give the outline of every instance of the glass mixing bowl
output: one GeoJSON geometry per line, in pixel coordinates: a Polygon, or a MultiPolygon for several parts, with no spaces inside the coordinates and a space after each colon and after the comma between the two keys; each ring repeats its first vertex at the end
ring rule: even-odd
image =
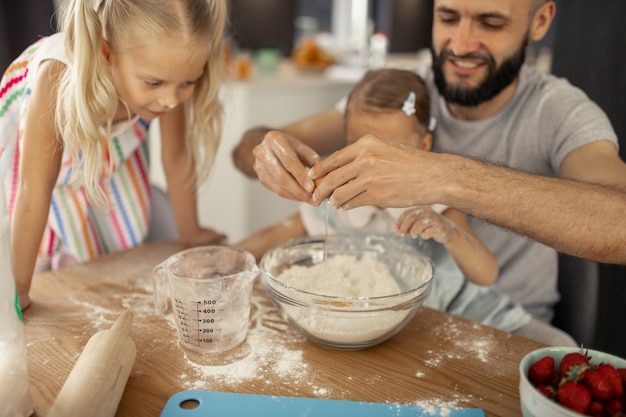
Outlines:
{"type": "Polygon", "coordinates": [[[430,292],[434,269],[429,257],[415,248],[391,236],[370,235],[364,236],[338,236],[296,238],[271,248],[261,259],[260,266],[263,285],[284,319],[294,328],[308,339],[323,346],[338,349],[364,349],[384,342],[400,331],[413,317],[430,292]],[[297,274],[293,272],[294,265],[298,270],[297,274]]]}

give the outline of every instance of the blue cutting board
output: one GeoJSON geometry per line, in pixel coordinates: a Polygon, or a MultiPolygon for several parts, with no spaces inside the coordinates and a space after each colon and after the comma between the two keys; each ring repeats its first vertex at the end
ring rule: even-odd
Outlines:
{"type": "Polygon", "coordinates": [[[456,417],[485,417],[483,410],[474,408],[464,408],[460,409],[447,407],[440,408],[430,407],[426,409],[416,405],[363,402],[323,399],[277,396],[189,390],[180,392],[172,396],[165,405],[160,417],[241,417],[260,416],[283,417],[319,417],[340,416],[379,417],[399,417],[403,416],[420,417],[435,417],[439,416],[456,417]],[[192,409],[184,409],[181,405],[186,402],[197,406],[192,409]]]}

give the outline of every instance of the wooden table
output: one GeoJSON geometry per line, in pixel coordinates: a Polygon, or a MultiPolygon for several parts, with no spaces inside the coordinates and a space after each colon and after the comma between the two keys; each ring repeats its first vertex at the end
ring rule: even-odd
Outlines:
{"type": "Polygon", "coordinates": [[[262,288],[258,279],[255,285],[250,329],[246,343],[227,354],[207,357],[188,352],[178,344],[172,314],[158,315],[154,312],[152,293],[152,268],[183,247],[175,243],[154,243],[36,276],[31,290],[32,304],[24,313],[31,385],[36,416],[45,416],[89,338],[98,331],[108,329],[125,309],[135,312],[131,336],[137,347],[137,356],[117,412],[117,416],[159,416],[168,399],[177,392],[190,389],[272,395],[411,404],[429,406],[482,408],[488,416],[512,416],[521,415],[518,390],[518,363],[524,354],[543,345],[538,343],[423,307],[405,329],[388,341],[370,349],[358,351],[342,351],[326,349],[305,340],[283,321],[262,288]]]}

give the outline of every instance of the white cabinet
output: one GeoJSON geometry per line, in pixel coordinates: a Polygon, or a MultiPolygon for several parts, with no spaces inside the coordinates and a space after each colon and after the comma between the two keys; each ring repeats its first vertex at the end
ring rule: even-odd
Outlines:
{"type": "MultiPolygon", "coordinates": [[[[284,61],[276,73],[269,75],[255,75],[248,81],[227,83],[222,88],[222,95],[225,108],[224,132],[211,177],[199,190],[199,211],[201,223],[227,234],[230,242],[235,242],[252,232],[282,219],[297,211],[297,203],[283,199],[263,187],[255,180],[250,180],[238,171],[232,163],[231,152],[240,139],[244,131],[253,126],[262,125],[278,127],[312,114],[330,109],[342,97],[348,93],[355,81],[332,80],[325,77],[323,73],[301,72],[284,61]]],[[[160,157],[160,142],[157,125],[151,129],[151,178],[156,185],[165,186],[160,157]]]]}

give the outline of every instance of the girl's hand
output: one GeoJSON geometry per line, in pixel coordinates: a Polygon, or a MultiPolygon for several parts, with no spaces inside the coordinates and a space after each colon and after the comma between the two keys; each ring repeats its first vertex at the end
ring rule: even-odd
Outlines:
{"type": "Polygon", "coordinates": [[[457,227],[452,222],[428,207],[416,207],[408,209],[399,216],[393,231],[402,237],[409,233],[414,238],[420,237],[425,240],[432,239],[444,245],[450,241],[457,227]]]}
{"type": "Polygon", "coordinates": [[[221,245],[225,243],[226,239],[226,235],[207,228],[199,228],[194,232],[186,236],[181,236],[180,241],[185,245],[191,247],[197,246],[214,245],[221,245]]]}
{"type": "Polygon", "coordinates": [[[20,306],[20,308],[23,312],[30,304],[30,299],[28,293],[24,293],[18,292],[18,298],[20,306]]]}

